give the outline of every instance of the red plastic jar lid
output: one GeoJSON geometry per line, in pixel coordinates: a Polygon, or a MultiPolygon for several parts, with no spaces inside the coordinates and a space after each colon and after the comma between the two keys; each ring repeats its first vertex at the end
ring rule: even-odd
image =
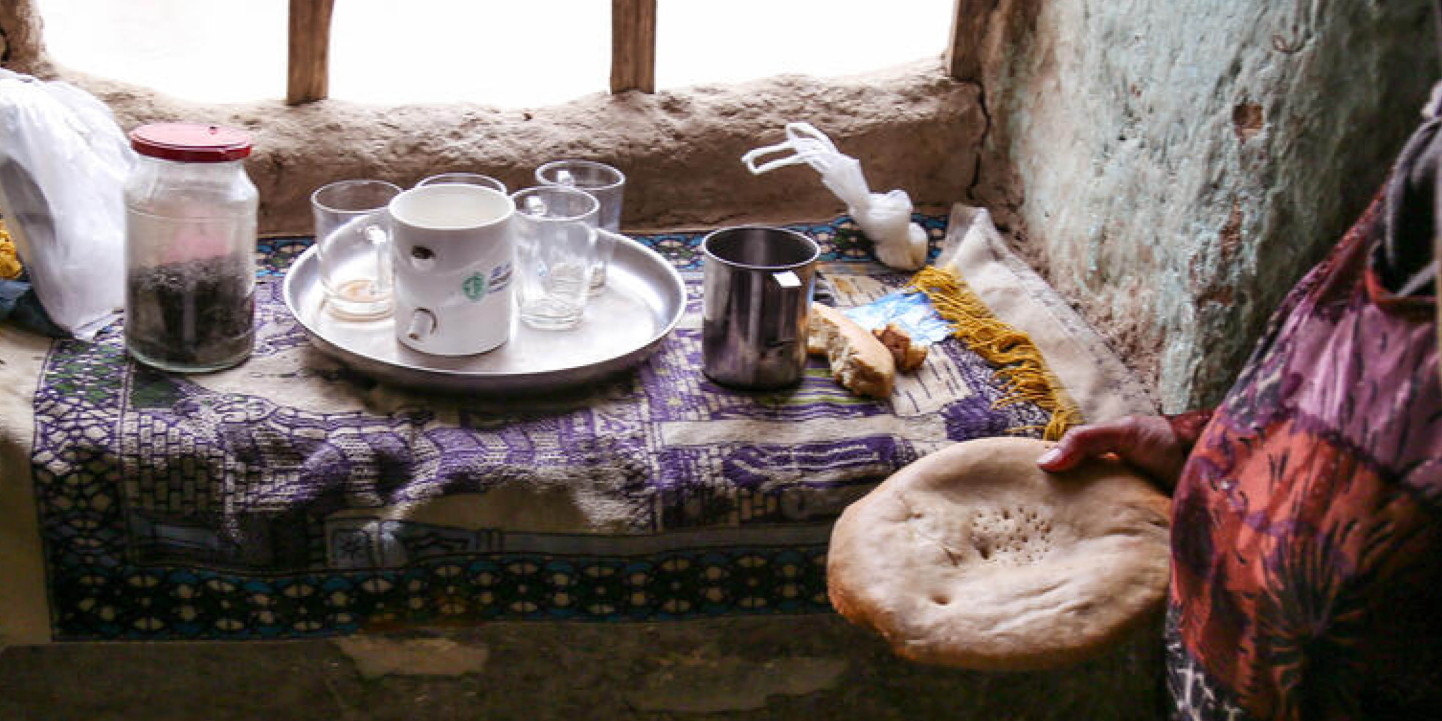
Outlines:
{"type": "Polygon", "coordinates": [[[129,134],[133,149],[143,155],[162,159],[187,162],[220,162],[238,160],[251,155],[252,139],[246,132],[230,127],[198,123],[173,122],[149,124],[133,129],[129,134]]]}

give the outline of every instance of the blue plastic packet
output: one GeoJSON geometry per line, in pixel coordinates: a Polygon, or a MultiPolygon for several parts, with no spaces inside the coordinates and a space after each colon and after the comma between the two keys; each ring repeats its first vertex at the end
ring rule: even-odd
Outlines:
{"type": "Polygon", "coordinates": [[[950,324],[939,316],[925,294],[919,291],[899,291],[887,295],[867,304],[845,309],[843,313],[864,328],[871,330],[883,328],[889,324],[895,324],[909,335],[913,344],[925,346],[944,340],[952,335],[953,330],[950,324]]]}

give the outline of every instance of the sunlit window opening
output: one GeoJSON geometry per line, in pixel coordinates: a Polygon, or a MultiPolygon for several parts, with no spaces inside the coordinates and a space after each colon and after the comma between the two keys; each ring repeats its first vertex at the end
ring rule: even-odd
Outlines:
{"type": "Polygon", "coordinates": [[[232,102],[284,97],[286,89],[288,0],[229,0],[225,2],[186,0],[38,0],[37,7],[43,21],[44,42],[52,59],[66,68],[148,87],[168,95],[204,102],[232,102]]]}
{"type": "Polygon", "coordinates": [[[832,77],[867,72],[927,58],[939,58],[948,43],[955,0],[888,0],[881,2],[818,0],[727,0],[723,2],[697,2],[693,0],[658,0],[657,23],[656,79],[658,89],[705,83],[731,83],[790,73],[832,77]]]}
{"type": "Polygon", "coordinates": [[[480,2],[461,0],[339,0],[335,5],[331,36],[330,97],[369,103],[442,102],[467,101],[508,107],[555,104],[591,93],[605,93],[609,87],[611,35],[610,2],[566,0],[527,0],[523,2],[480,2]]]}
{"type": "MultiPolygon", "coordinates": [[[[470,102],[505,107],[549,105],[608,90],[611,55],[611,3],[603,0],[531,0],[509,3],[462,0],[339,0],[334,7],[331,35],[329,97],[372,104],[470,102]]],[[[941,55],[948,37],[954,0],[891,0],[887,2],[839,2],[823,0],[729,0],[722,2],[659,0],[657,12],[656,88],[671,89],[702,83],[731,83],[791,72],[833,78],[941,55]]],[[[53,59],[66,68],[143,85],[168,95],[205,102],[242,102],[285,97],[289,0],[39,0],[47,47],[53,59]]]]}

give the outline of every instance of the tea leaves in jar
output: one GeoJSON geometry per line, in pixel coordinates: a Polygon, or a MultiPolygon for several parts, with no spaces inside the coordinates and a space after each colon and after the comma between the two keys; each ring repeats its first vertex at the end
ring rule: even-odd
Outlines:
{"type": "Polygon", "coordinates": [[[151,267],[132,268],[128,277],[126,336],[127,347],[138,359],[152,366],[182,371],[215,369],[232,365],[249,355],[254,340],[254,276],[248,260],[230,254],[151,267]]]}

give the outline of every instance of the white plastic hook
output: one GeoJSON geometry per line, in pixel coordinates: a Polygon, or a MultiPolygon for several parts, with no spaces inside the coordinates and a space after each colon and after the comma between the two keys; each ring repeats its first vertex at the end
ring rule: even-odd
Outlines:
{"type": "Polygon", "coordinates": [[[831,156],[840,156],[839,151],[831,140],[809,123],[795,122],[785,125],[787,141],[775,145],[754,149],[743,155],[742,161],[752,174],[760,174],[785,166],[807,163],[823,173],[832,166],[831,156]],[[794,155],[776,159],[758,166],[755,161],[769,154],[783,152],[788,150],[795,151],[794,155]]]}
{"type": "Polygon", "coordinates": [[[847,205],[849,213],[874,244],[877,258],[890,267],[910,270],[923,267],[928,253],[927,235],[919,225],[909,222],[913,206],[905,191],[897,189],[884,194],[871,193],[858,160],[841,153],[829,137],[807,122],[792,122],[785,125],[787,140],[779,144],[753,149],[742,156],[742,162],[751,173],[759,175],[782,167],[806,163],[820,173],[823,184],[847,205]],[[794,153],[757,164],[761,159],[787,151],[794,153]]]}

